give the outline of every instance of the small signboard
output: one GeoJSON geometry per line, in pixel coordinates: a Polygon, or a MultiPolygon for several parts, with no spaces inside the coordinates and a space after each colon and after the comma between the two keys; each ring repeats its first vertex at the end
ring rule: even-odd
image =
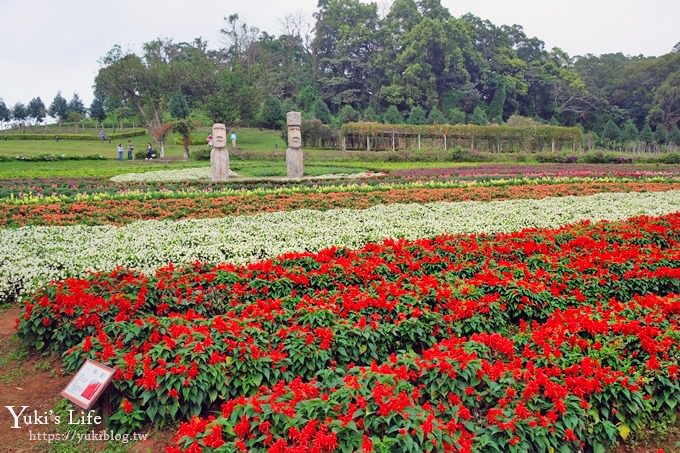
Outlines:
{"type": "Polygon", "coordinates": [[[95,403],[101,394],[112,380],[115,370],[92,360],[87,359],[80,369],[60,394],[85,410],[90,409],[95,403]]]}

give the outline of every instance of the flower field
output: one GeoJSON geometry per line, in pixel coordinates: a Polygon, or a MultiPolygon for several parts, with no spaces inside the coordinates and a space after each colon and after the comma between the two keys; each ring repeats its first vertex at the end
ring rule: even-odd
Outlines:
{"type": "Polygon", "coordinates": [[[228,262],[243,263],[292,251],[317,251],[334,245],[357,247],[389,237],[417,238],[449,233],[518,231],[524,228],[550,228],[583,220],[620,219],[641,214],[658,215],[680,211],[680,191],[637,193],[608,193],[577,197],[552,197],[539,200],[527,199],[484,202],[445,202],[378,205],[365,210],[335,209],[325,211],[301,210],[196,220],[135,222],[122,227],[77,225],[71,226],[40,226],[0,229],[0,242],[4,245],[0,252],[0,301],[10,301],[54,279],[85,276],[88,271],[106,271],[122,265],[150,273],[167,263],[186,264],[196,260],[211,263],[228,262]]]}
{"type": "Polygon", "coordinates": [[[412,169],[394,171],[393,175],[409,179],[456,178],[472,179],[483,178],[512,177],[519,175],[526,177],[604,177],[608,176],[621,177],[678,176],[679,170],[677,166],[667,166],[647,165],[643,166],[630,164],[559,164],[527,165],[522,164],[512,165],[489,164],[469,167],[412,169]]]}
{"type": "Polygon", "coordinates": [[[87,357],[116,367],[113,422],[121,429],[139,429],[145,421],[160,424],[183,420],[168,451],[196,451],[220,447],[228,450],[311,451],[474,451],[574,450],[586,446],[600,452],[657,417],[673,415],[680,400],[678,365],[680,358],[680,214],[493,235],[450,235],[418,240],[388,240],[356,250],[334,247],[315,253],[291,253],[248,264],[167,266],[152,274],[120,270],[47,284],[28,298],[19,325],[19,336],[36,349],[64,353],[64,366],[73,372],[87,357]]]}
{"type": "Polygon", "coordinates": [[[109,428],[117,432],[144,431],[153,426],[173,432],[169,453],[211,451],[384,452],[388,451],[605,452],[661,423],[676,424],[680,402],[680,184],[677,168],[652,169],[621,165],[609,166],[532,166],[489,165],[472,168],[406,170],[362,181],[242,182],[220,186],[193,181],[155,183],[143,178],[122,185],[100,179],[7,180],[0,190],[0,303],[21,303],[17,335],[30,350],[61,356],[63,369],[72,374],[88,357],[117,369],[108,401],[113,407],[109,428]]]}
{"type": "Polygon", "coordinates": [[[106,196],[81,197],[73,200],[44,200],[0,203],[0,226],[51,225],[75,225],[79,224],[96,225],[123,225],[142,220],[209,218],[303,209],[325,210],[338,208],[363,209],[378,205],[398,203],[419,203],[469,201],[484,201],[508,199],[539,199],[550,197],[620,192],[660,192],[680,189],[680,181],[658,182],[633,181],[565,182],[555,180],[548,183],[537,183],[527,184],[511,183],[487,185],[469,184],[433,184],[326,187],[321,190],[287,190],[231,191],[231,195],[224,195],[220,192],[208,194],[197,193],[145,194],[132,194],[110,198],[106,196]]]}

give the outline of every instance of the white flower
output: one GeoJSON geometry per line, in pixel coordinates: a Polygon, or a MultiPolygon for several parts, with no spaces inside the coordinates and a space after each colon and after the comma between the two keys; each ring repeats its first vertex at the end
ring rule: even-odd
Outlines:
{"type": "Polygon", "coordinates": [[[507,232],[531,227],[549,228],[584,220],[621,219],[642,214],[657,215],[680,211],[680,191],[642,193],[610,193],[579,197],[567,197],[502,201],[380,205],[363,210],[340,209],[324,211],[304,210],[212,219],[169,221],[141,221],[121,227],[103,226],[28,227],[0,229],[0,302],[10,301],[18,294],[24,294],[53,279],[85,275],[88,270],[105,271],[120,265],[137,268],[145,272],[151,272],[168,262],[183,264],[197,259],[208,263],[227,262],[243,263],[292,251],[316,251],[334,245],[357,247],[389,237],[418,238],[446,233],[507,232]]]}

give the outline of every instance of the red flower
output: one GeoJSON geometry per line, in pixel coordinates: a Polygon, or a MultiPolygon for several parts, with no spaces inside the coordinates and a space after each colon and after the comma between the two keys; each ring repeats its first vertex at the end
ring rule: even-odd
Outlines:
{"type": "Polygon", "coordinates": [[[247,417],[243,415],[239,423],[234,426],[234,431],[240,439],[245,439],[250,431],[250,423],[247,417]]]}
{"type": "Polygon", "coordinates": [[[568,441],[574,441],[578,440],[573,431],[574,430],[569,429],[565,429],[564,438],[568,441]]]}
{"type": "Polygon", "coordinates": [[[368,435],[363,435],[361,448],[363,453],[370,453],[372,450],[372,442],[368,435]]]}

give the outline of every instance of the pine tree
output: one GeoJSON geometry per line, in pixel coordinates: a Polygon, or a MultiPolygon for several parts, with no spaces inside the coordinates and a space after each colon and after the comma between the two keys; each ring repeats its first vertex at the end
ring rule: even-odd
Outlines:
{"type": "Polygon", "coordinates": [[[85,106],[79,97],[75,92],[72,98],[68,103],[67,108],[67,115],[71,113],[75,113],[83,116],[86,112],[85,106]]]}
{"type": "Polygon", "coordinates": [[[269,96],[262,103],[258,115],[258,121],[262,126],[270,128],[276,128],[282,126],[285,121],[285,115],[283,111],[281,102],[277,98],[269,96]]]}
{"type": "Polygon", "coordinates": [[[655,138],[658,144],[665,144],[668,142],[669,134],[668,130],[666,129],[665,125],[661,124],[657,125],[655,133],[655,138]]]}
{"type": "Polygon", "coordinates": [[[355,122],[359,120],[359,112],[354,109],[351,105],[343,105],[338,114],[339,119],[342,125],[343,124],[351,122],[355,122]]]}
{"type": "Polygon", "coordinates": [[[27,106],[28,116],[35,119],[36,123],[40,124],[46,116],[47,112],[46,108],[42,100],[38,97],[32,99],[27,106]]]}
{"type": "Polygon", "coordinates": [[[645,124],[640,134],[640,138],[643,142],[648,143],[653,143],[654,141],[654,135],[649,124],[650,123],[645,123],[645,124]]]}
{"type": "Polygon", "coordinates": [[[89,113],[91,118],[95,119],[101,122],[106,118],[106,113],[103,102],[99,97],[95,97],[92,102],[90,106],[89,113]]]}
{"type": "Polygon", "coordinates": [[[507,96],[505,84],[502,80],[498,86],[494,94],[494,96],[488,108],[488,119],[493,123],[502,123],[503,119],[503,111],[505,103],[507,96]]]}
{"type": "Polygon", "coordinates": [[[28,115],[28,111],[24,104],[20,102],[17,102],[14,107],[12,111],[12,117],[17,121],[23,124],[26,119],[27,119],[28,115]]]}
{"type": "Polygon", "coordinates": [[[447,119],[443,113],[435,106],[436,107],[433,107],[428,116],[428,123],[433,124],[445,124],[447,123],[447,119]]]}
{"type": "Polygon", "coordinates": [[[680,127],[679,129],[677,125],[674,125],[669,135],[669,142],[670,142],[677,146],[680,146],[680,127]]]}
{"type": "Polygon", "coordinates": [[[312,107],[312,112],[313,116],[321,121],[325,124],[330,124],[332,119],[332,115],[328,106],[320,97],[314,103],[312,107]]]}
{"type": "Polygon", "coordinates": [[[486,113],[484,109],[481,105],[477,105],[474,109],[472,115],[470,119],[470,123],[476,125],[484,125],[488,124],[488,121],[486,113]]]}
{"type": "Polygon", "coordinates": [[[386,111],[383,116],[383,122],[386,124],[401,124],[404,122],[403,117],[395,105],[390,105],[386,111]]]}
{"type": "Polygon", "coordinates": [[[635,124],[632,120],[628,120],[624,126],[624,128],[621,134],[621,140],[625,142],[633,142],[637,140],[639,132],[635,124]]]}
{"type": "Polygon", "coordinates": [[[426,115],[424,109],[418,105],[412,107],[408,119],[408,124],[418,125],[422,125],[427,123],[426,115]]]}
{"type": "Polygon", "coordinates": [[[465,118],[466,116],[464,112],[458,108],[454,107],[449,110],[448,115],[448,122],[451,124],[460,124],[465,122],[465,118]]]}
{"type": "Polygon", "coordinates": [[[605,125],[602,134],[603,137],[611,142],[618,142],[621,137],[621,130],[611,118],[605,125]]]}
{"type": "Polygon", "coordinates": [[[11,113],[10,109],[6,106],[5,102],[1,99],[0,100],[0,124],[4,122],[6,122],[10,121],[11,117],[11,113]]]}
{"type": "Polygon", "coordinates": [[[49,115],[61,121],[67,118],[68,112],[68,104],[65,98],[62,97],[60,92],[58,92],[51,104],[48,110],[49,115]]]}
{"type": "Polygon", "coordinates": [[[362,115],[362,120],[368,122],[375,122],[379,121],[379,117],[375,110],[374,110],[372,106],[368,106],[367,108],[362,115]]]}
{"type": "Polygon", "coordinates": [[[168,108],[172,117],[179,119],[184,119],[188,116],[190,112],[190,108],[186,98],[183,93],[179,92],[175,92],[168,102],[168,108]]]}

